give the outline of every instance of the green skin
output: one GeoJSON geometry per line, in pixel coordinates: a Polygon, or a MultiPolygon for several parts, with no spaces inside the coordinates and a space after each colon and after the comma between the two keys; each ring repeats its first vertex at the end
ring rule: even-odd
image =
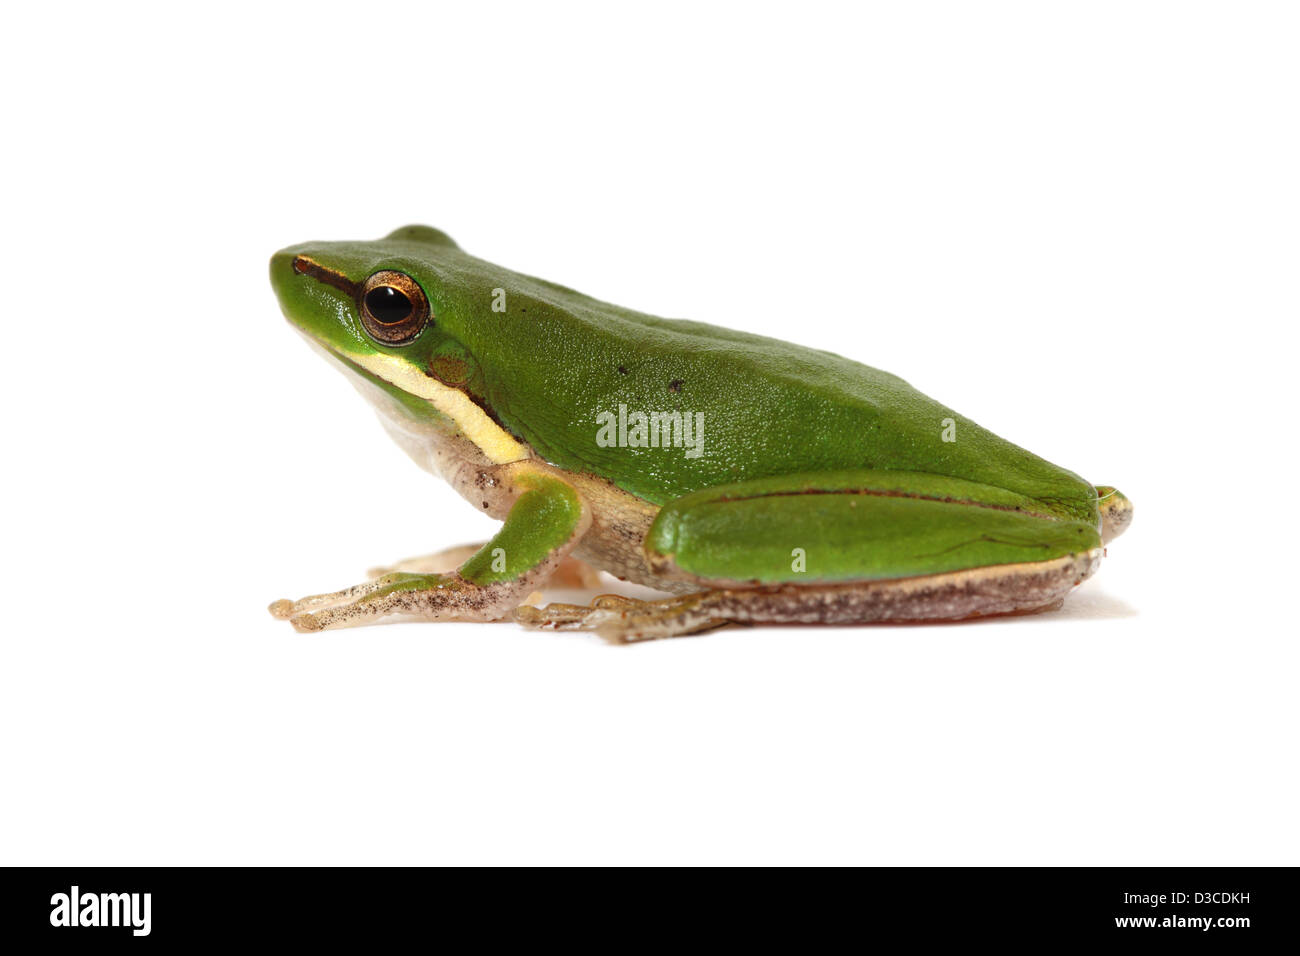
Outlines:
{"type": "Polygon", "coordinates": [[[678,590],[776,585],[801,586],[904,579],[972,569],[1043,562],[1098,551],[1108,512],[1121,531],[1129,513],[1127,500],[996,436],[890,374],[828,352],[691,321],[663,319],[612,305],[469,256],[440,231],[414,225],[378,241],[309,243],[284,250],[271,259],[271,280],[287,318],[350,373],[386,417],[490,456],[493,449],[423,397],[365,367],[376,355],[467,396],[490,427],[528,449],[524,464],[477,459],[523,479],[502,532],[455,574],[411,574],[347,593],[347,612],[312,616],[328,596],[276,604],[304,630],[358,623],[394,612],[429,618],[496,616],[519,594],[494,594],[491,610],[476,616],[462,604],[450,614],[433,599],[357,612],[395,591],[461,593],[495,584],[502,588],[563,557],[586,533],[582,481],[604,481],[655,518],[638,545],[651,585],[672,580],[678,590]],[[429,303],[432,319],[411,342],[387,346],[369,335],[359,313],[358,288],[380,269],[401,272],[418,283],[429,303]],[[600,440],[597,415],[620,408],[703,417],[700,454],[688,455],[682,447],[629,447],[600,440]],[[793,548],[805,552],[803,567],[792,567],[793,548]],[[304,275],[304,261],[324,271],[304,275]],[[502,549],[506,567],[488,556],[502,549]]]}

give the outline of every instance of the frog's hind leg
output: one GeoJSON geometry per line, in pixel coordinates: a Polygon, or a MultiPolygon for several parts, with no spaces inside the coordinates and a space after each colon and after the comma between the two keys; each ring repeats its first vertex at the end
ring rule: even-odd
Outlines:
{"type": "Polygon", "coordinates": [[[589,608],[524,611],[515,618],[531,626],[591,628],[613,639],[628,641],[693,633],[725,623],[846,624],[951,620],[1023,612],[1052,605],[1094,570],[1102,554],[1101,538],[1094,523],[1063,517],[1044,503],[1005,490],[945,476],[865,470],[783,476],[709,488],[666,503],[651,526],[644,545],[648,565],[663,584],[685,583],[696,590],[677,598],[637,603],[598,601],[589,608]]]}
{"type": "Polygon", "coordinates": [[[711,604],[710,596],[718,592],[701,592],[655,600],[644,600],[609,594],[599,595],[588,605],[553,603],[540,608],[523,605],[513,612],[514,620],[531,629],[594,631],[614,644],[690,635],[718,628],[734,622],[711,604]]]}
{"type": "Polygon", "coordinates": [[[1047,561],[987,567],[903,579],[815,585],[778,585],[744,588],[719,588],[657,600],[644,601],[611,595],[601,595],[588,606],[552,604],[543,608],[521,607],[514,612],[515,620],[530,628],[594,631],[611,642],[626,643],[694,634],[731,624],[798,624],[847,625],[881,623],[901,624],[963,620],[982,617],[1026,614],[1059,607],[1066,593],[1094,572],[1102,557],[1100,548],[1047,561]]]}

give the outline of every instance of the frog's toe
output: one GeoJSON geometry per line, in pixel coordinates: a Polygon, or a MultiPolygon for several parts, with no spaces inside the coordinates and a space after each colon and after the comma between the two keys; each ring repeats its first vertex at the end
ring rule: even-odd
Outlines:
{"type": "Polygon", "coordinates": [[[401,574],[392,574],[349,590],[349,599],[315,610],[305,611],[301,609],[290,617],[290,622],[298,633],[310,633],[365,624],[390,614],[419,610],[422,596],[419,591],[387,590],[401,574]]]}
{"type": "Polygon", "coordinates": [[[325,625],[321,622],[316,614],[308,613],[304,613],[290,618],[290,622],[294,629],[299,633],[314,633],[325,629],[325,625]]]}
{"type": "Polygon", "coordinates": [[[353,598],[356,588],[351,588],[343,591],[323,594],[311,595],[298,600],[281,599],[271,603],[268,607],[269,613],[275,618],[281,620],[291,620],[307,611],[331,606],[353,598]]]}
{"type": "Polygon", "coordinates": [[[1098,497],[1098,507],[1102,523],[1101,536],[1103,545],[1107,544],[1126,530],[1133,520],[1133,503],[1113,486],[1096,486],[1098,497]]]}
{"type": "Polygon", "coordinates": [[[268,610],[276,619],[296,621],[308,612],[325,610],[342,606],[349,606],[390,587],[418,576],[405,572],[390,572],[360,584],[337,591],[311,595],[295,601],[286,599],[277,600],[268,606],[268,610]]]}
{"type": "Polygon", "coordinates": [[[359,602],[313,612],[301,613],[290,618],[290,623],[296,632],[305,634],[369,623],[384,613],[385,609],[382,605],[371,605],[364,602],[359,602]]]}
{"type": "Polygon", "coordinates": [[[269,612],[274,618],[283,620],[291,618],[293,615],[294,602],[287,599],[281,599],[271,603],[268,607],[269,612]]]}

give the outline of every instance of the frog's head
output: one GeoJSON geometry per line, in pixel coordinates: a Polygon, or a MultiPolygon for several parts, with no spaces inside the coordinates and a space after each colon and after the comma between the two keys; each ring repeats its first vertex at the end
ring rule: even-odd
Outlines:
{"type": "Polygon", "coordinates": [[[458,434],[470,439],[492,461],[512,461],[526,456],[526,450],[494,421],[481,399],[483,382],[476,362],[457,336],[457,320],[464,317],[466,294],[491,296],[490,281],[479,274],[478,261],[466,255],[447,234],[426,226],[406,226],[377,241],[308,243],[283,249],[271,258],[271,281],[287,319],[317,347],[344,370],[377,410],[403,446],[423,464],[431,433],[458,434]]]}

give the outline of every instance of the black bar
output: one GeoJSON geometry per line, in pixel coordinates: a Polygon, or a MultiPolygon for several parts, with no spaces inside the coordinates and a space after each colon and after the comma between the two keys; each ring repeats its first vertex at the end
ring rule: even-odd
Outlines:
{"type": "Polygon", "coordinates": [[[413,939],[449,943],[466,932],[488,945],[516,932],[534,932],[533,946],[605,940],[605,944],[734,944],[744,937],[804,939],[803,949],[839,938],[865,944],[897,938],[931,941],[1202,945],[1235,949],[1295,942],[1300,921],[1294,869],[840,869],[816,873],[605,870],[589,874],[577,869],[564,875],[455,873],[428,869],[7,868],[0,914],[5,935],[40,946],[78,940],[91,945],[216,944],[259,942],[390,945],[413,939]],[[611,931],[627,934],[622,943],[608,936],[611,931]],[[79,910],[73,918],[73,886],[79,910]],[[115,922],[117,926],[71,924],[115,922]]]}

